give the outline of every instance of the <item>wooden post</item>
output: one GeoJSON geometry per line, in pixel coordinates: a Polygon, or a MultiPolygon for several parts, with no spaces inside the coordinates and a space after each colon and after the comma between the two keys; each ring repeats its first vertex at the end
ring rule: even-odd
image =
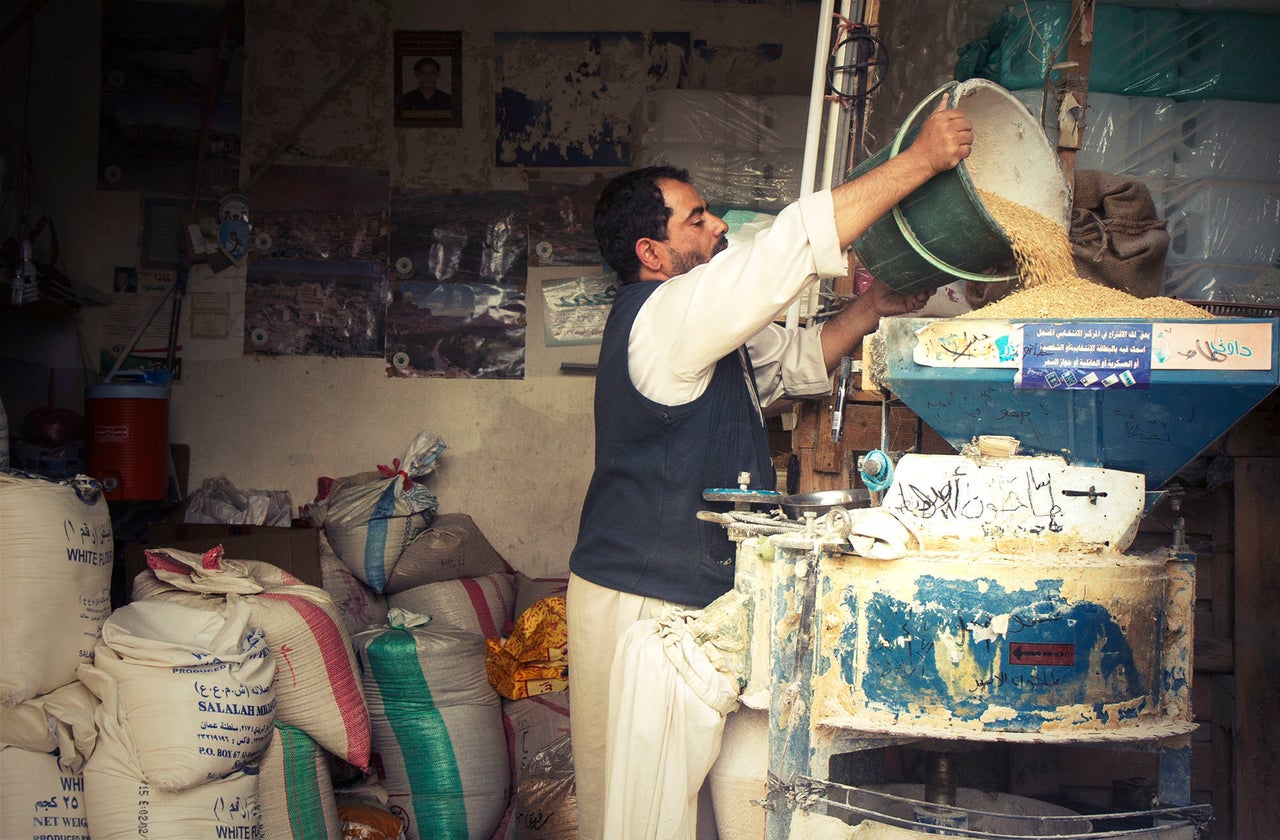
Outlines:
{"type": "Polygon", "coordinates": [[[1074,177],[1076,156],[1082,142],[1087,110],[1087,99],[1093,39],[1095,8],[1095,0],[1072,0],[1071,24],[1067,32],[1067,54],[1063,69],[1059,110],[1057,120],[1059,128],[1058,155],[1069,186],[1074,192],[1074,177]]]}

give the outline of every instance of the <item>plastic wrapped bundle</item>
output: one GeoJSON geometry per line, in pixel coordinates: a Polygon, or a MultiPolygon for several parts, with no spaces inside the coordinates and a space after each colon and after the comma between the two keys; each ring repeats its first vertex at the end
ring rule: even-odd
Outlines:
{"type": "Polygon", "coordinates": [[[1280,181],[1280,144],[1276,140],[1276,130],[1280,123],[1280,104],[1221,100],[1198,100],[1176,103],[1173,114],[1177,128],[1175,146],[1175,174],[1181,177],[1202,177],[1227,180],[1280,181]]]}
{"type": "MultiPolygon", "coordinates": [[[[1091,92],[1087,98],[1083,137],[1076,161],[1077,167],[1125,175],[1167,177],[1174,175],[1180,122],[1177,116],[1177,103],[1166,97],[1136,97],[1091,92]]],[[[1051,99],[1046,105],[1047,114],[1042,115],[1043,93],[1041,87],[1011,91],[1042,124],[1050,141],[1056,144],[1058,137],[1058,104],[1051,99]]]]}
{"type": "MultiPolygon", "coordinates": [[[[1091,91],[1144,96],[1171,96],[1178,88],[1178,62],[1182,32],[1182,18],[1177,10],[1141,9],[1099,4],[1096,11],[1089,86],[1091,91]]],[[[1014,5],[990,27],[984,39],[962,47],[955,74],[960,81],[975,76],[991,80],[1010,89],[1041,88],[1047,72],[1051,82],[1060,81],[1061,70],[1048,71],[1052,61],[1065,59],[1064,40],[1070,28],[1071,3],[1064,0],[1035,0],[1014,5]]]]}

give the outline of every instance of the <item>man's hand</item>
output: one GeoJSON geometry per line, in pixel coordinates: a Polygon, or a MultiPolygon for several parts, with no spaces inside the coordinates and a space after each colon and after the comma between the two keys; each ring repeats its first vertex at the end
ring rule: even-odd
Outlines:
{"type": "Polygon", "coordinates": [[[932,114],[927,118],[914,142],[903,154],[921,155],[934,174],[952,169],[970,155],[973,139],[972,124],[960,109],[948,109],[950,93],[946,93],[932,114]]]}
{"type": "Polygon", "coordinates": [[[914,142],[896,156],[832,190],[838,238],[842,249],[846,249],[876,221],[886,214],[902,199],[940,173],[953,168],[971,153],[973,138],[972,123],[959,109],[947,109],[950,94],[945,94],[939,105],[924,123],[914,142]]]}
{"type": "Polygon", "coordinates": [[[843,356],[850,355],[863,338],[878,328],[881,317],[906,314],[920,310],[932,294],[934,290],[912,294],[899,293],[877,280],[855,298],[853,302],[823,324],[821,337],[824,359],[828,372],[833,371],[843,356]]]}
{"type": "Polygon", "coordinates": [[[878,280],[872,283],[855,301],[853,306],[863,305],[869,307],[878,317],[906,314],[920,310],[926,303],[935,290],[910,294],[897,292],[878,280]]]}

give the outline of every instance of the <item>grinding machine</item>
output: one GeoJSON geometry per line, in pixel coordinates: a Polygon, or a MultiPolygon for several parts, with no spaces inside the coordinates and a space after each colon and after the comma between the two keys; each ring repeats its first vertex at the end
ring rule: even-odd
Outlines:
{"type": "Polygon", "coordinates": [[[1207,807],[1190,803],[1191,678],[1195,559],[1178,525],[1160,548],[1131,552],[1143,516],[1157,505],[1177,505],[1175,475],[1278,385],[1276,319],[1223,318],[1172,320],[1025,320],[935,319],[904,316],[883,319],[864,356],[863,378],[906,405],[958,450],[954,455],[874,453],[889,467],[871,508],[807,514],[801,523],[741,510],[720,517],[738,546],[735,593],[750,615],[742,705],[769,712],[767,831],[769,840],[820,835],[812,818],[882,824],[909,835],[1194,838],[1210,817],[1207,807]],[[1003,823],[957,794],[953,756],[983,742],[1083,745],[1154,752],[1159,769],[1153,800],[1134,813],[1136,829],[1051,807],[1003,823]],[[924,791],[861,787],[830,781],[830,759],[895,744],[914,744],[930,758],[924,791]]]}

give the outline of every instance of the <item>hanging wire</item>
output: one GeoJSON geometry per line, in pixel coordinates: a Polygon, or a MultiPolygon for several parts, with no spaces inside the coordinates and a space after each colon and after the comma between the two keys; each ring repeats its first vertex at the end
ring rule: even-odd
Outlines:
{"type": "Polygon", "coordinates": [[[823,97],[830,101],[837,101],[845,108],[851,108],[865,102],[869,95],[882,85],[888,73],[889,62],[884,44],[872,34],[872,27],[866,24],[854,22],[839,14],[834,14],[840,20],[836,42],[830,53],[827,65],[827,94],[823,97]],[[875,69],[875,80],[864,89],[851,94],[844,92],[836,83],[836,73],[855,72],[868,73],[875,69]],[[849,64],[837,64],[839,53],[850,44],[856,44],[855,61],[849,64]]]}

